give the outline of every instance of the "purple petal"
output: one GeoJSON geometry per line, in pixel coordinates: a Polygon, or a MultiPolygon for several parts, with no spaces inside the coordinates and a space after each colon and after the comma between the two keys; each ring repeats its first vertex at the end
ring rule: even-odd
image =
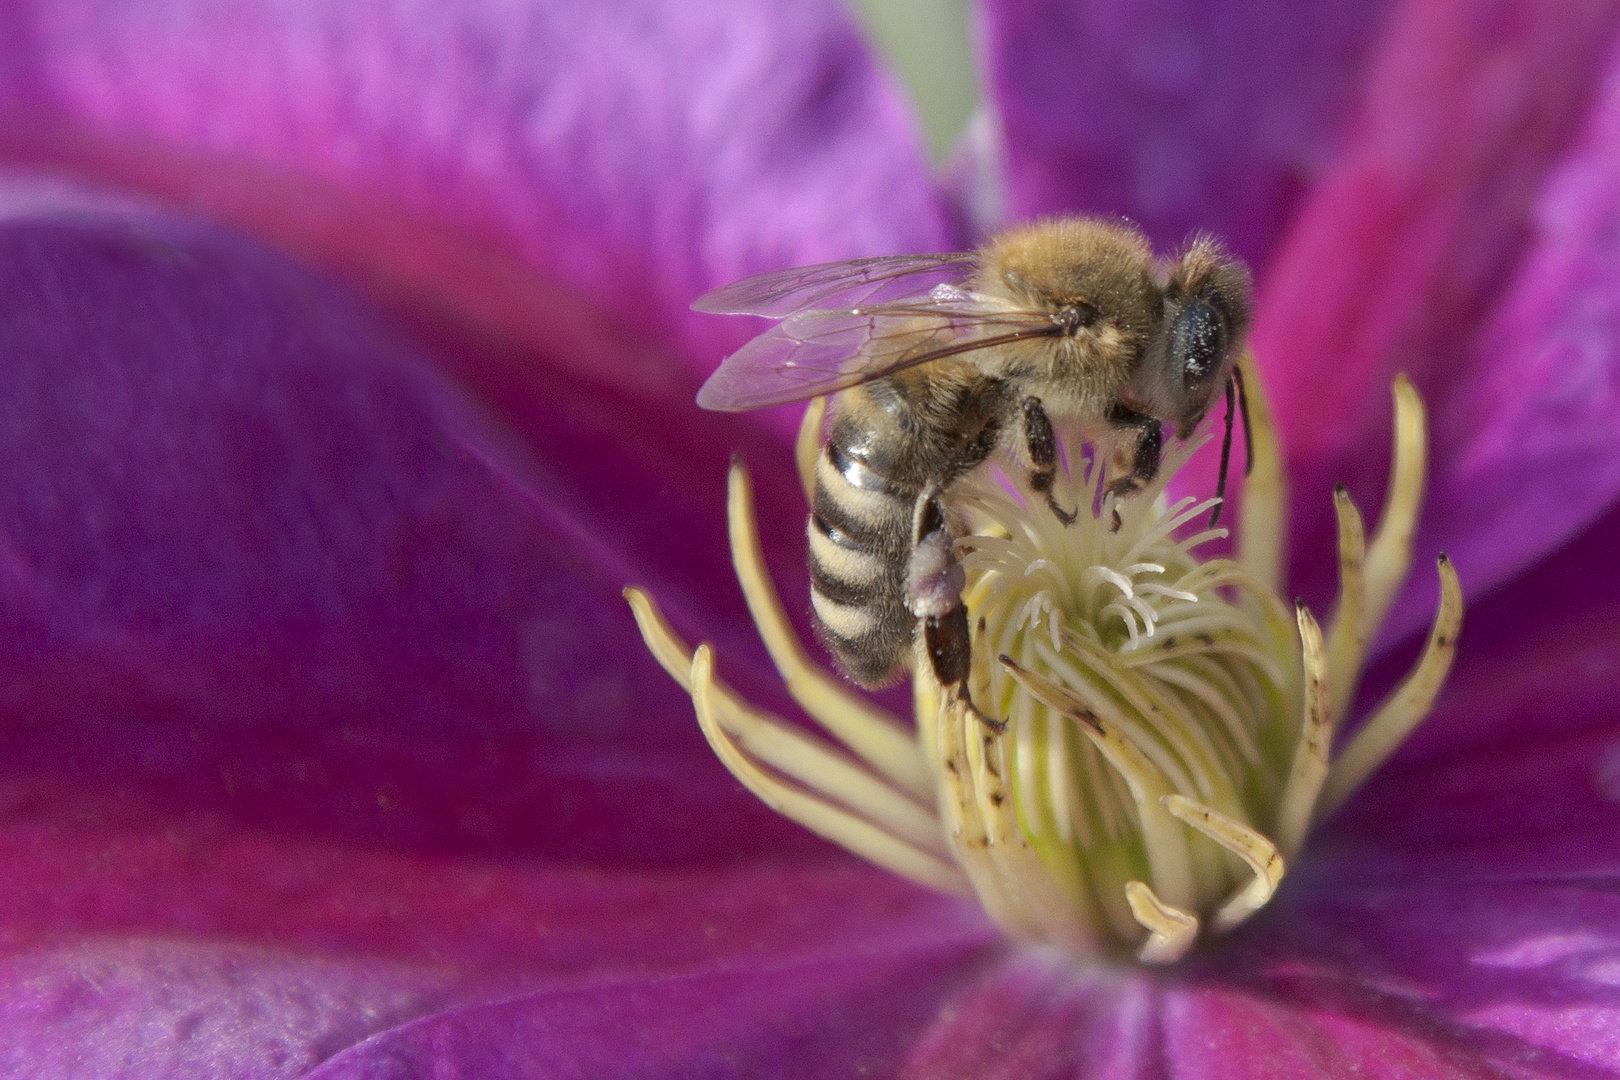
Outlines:
{"type": "Polygon", "coordinates": [[[1256,0],[1223,5],[1095,0],[993,0],[980,6],[987,96],[1000,112],[1008,211],[1013,218],[1067,211],[1125,215],[1140,223],[1160,250],[1172,249],[1198,229],[1222,235],[1248,260],[1264,263],[1303,192],[1326,166],[1333,139],[1383,15],[1384,4],[1290,4],[1256,0]]]}
{"type": "Polygon", "coordinates": [[[1303,964],[1284,950],[1265,951],[1218,947],[1212,957],[1223,969],[1213,969],[1200,953],[1167,978],[1156,978],[1142,970],[1071,962],[1047,956],[1015,953],[954,998],[919,1045],[904,1075],[909,1078],[944,1076],[1029,1080],[1186,1078],[1190,1080],[1362,1076],[1427,1078],[1496,1077],[1494,1054],[1453,1033],[1416,1023],[1393,1008],[1373,1015],[1301,991],[1285,979],[1303,964]]]}
{"type": "MultiPolygon", "coordinates": [[[[730,858],[742,850],[825,851],[739,790],[708,753],[683,695],[642,649],[619,591],[631,579],[655,588],[679,624],[707,629],[739,689],[778,702],[735,590],[712,587],[729,577],[721,520],[725,443],[640,401],[555,378],[529,420],[544,458],[522,449],[332,286],[236,238],[167,219],[105,216],[16,219],[0,224],[0,286],[11,300],[0,339],[0,709],[6,721],[0,759],[13,815],[223,815],[242,823],[429,849],[542,852],[653,862],[730,858]]],[[[773,540],[799,532],[802,511],[770,512],[798,496],[790,479],[763,491],[773,540]]]]}
{"type": "MultiPolygon", "coordinates": [[[[1529,430],[1511,411],[1480,415],[1476,388],[1502,389],[1495,372],[1520,370],[1580,325],[1581,293],[1565,309],[1547,292],[1552,266],[1571,258],[1591,266],[1602,230],[1577,242],[1530,226],[1568,198],[1569,180],[1556,170],[1567,154],[1602,156],[1581,139],[1600,140],[1598,115],[1617,10],[1609,3],[1566,4],[1527,0],[1505,5],[1445,0],[1415,0],[1401,9],[1378,56],[1343,159],[1322,181],[1264,284],[1254,338],[1290,455],[1296,512],[1296,586],[1315,603],[1329,595],[1334,563],[1320,554],[1332,550],[1331,485],[1342,480],[1364,506],[1375,506],[1386,474],[1390,380],[1398,369],[1412,373],[1437,418],[1429,540],[1468,545],[1465,529],[1482,526],[1503,492],[1484,476],[1499,431],[1544,437],[1554,424],[1542,418],[1529,430]],[[1503,312],[1524,351],[1503,351],[1485,317],[1507,300],[1503,312]],[[1522,300],[1507,290],[1517,266],[1520,270],[1522,300]],[[1452,491],[1456,483],[1490,495],[1452,491]],[[1471,442],[1483,424],[1485,442],[1471,442]]],[[[1476,595],[1498,573],[1532,555],[1546,522],[1523,518],[1482,546],[1481,570],[1459,559],[1465,586],[1476,595]]],[[[1584,413],[1570,448],[1535,447],[1539,460],[1566,462],[1589,444],[1593,419],[1584,413]]],[[[1541,418],[1539,386],[1517,386],[1513,399],[1541,418]]],[[[1567,516],[1573,522],[1590,520],[1592,499],[1583,499],[1567,516]]],[[[1407,606],[1396,629],[1411,627],[1423,605],[1407,606]]],[[[1555,520],[1550,534],[1567,536],[1567,526],[1555,520]]]]}
{"type": "MultiPolygon", "coordinates": [[[[1446,452],[1436,468],[1434,506],[1419,548],[1444,548],[1459,562],[1476,592],[1496,586],[1519,567],[1554,549],[1600,515],[1620,493],[1620,257],[1613,240],[1620,227],[1620,49],[1607,59],[1604,81],[1583,131],[1545,182],[1532,208],[1533,231],[1530,246],[1499,307],[1477,332],[1473,350],[1481,360],[1477,374],[1457,387],[1435,419],[1435,441],[1446,452]]],[[[1412,598],[1415,605],[1426,606],[1427,593],[1412,598]]]]}
{"type": "MultiPolygon", "coordinates": [[[[1435,711],[1402,748],[1400,760],[1436,764],[1475,751],[1490,751],[1520,739],[1548,733],[1560,735],[1601,726],[1612,718],[1615,701],[1612,688],[1620,678],[1620,582],[1609,572],[1620,515],[1618,507],[1546,559],[1487,597],[1470,604],[1466,614],[1457,661],[1435,711]]],[[[1374,687],[1390,686],[1405,673],[1413,657],[1399,654],[1379,663],[1368,675],[1374,687]]],[[[1379,696],[1366,694],[1369,705],[1379,696]]]]}
{"type": "Polygon", "coordinates": [[[658,869],[570,867],[517,859],[496,860],[366,849],[329,840],[226,830],[200,816],[156,825],[8,824],[0,833],[8,873],[1,882],[7,951],[46,949],[64,941],[129,937],[235,942],[311,955],[369,957],[415,968],[484,974],[490,986],[517,978],[683,972],[702,967],[762,965],[835,946],[865,949],[889,935],[933,934],[941,940],[993,940],[994,934],[973,905],[926,892],[861,862],[839,857],[796,866],[780,863],[658,869]]]}
{"type": "Polygon", "coordinates": [[[657,364],[673,354],[701,373],[749,331],[687,312],[688,301],[707,288],[763,268],[861,254],[948,248],[943,209],[926,170],[915,125],[841,9],[832,2],[730,0],[693,6],[638,0],[586,5],[507,0],[445,5],[427,0],[287,4],[186,0],[132,8],[115,0],[12,5],[3,19],[7,77],[0,85],[0,153],[17,160],[116,182],[218,215],[389,293],[437,304],[602,381],[631,386],[666,379],[657,364]]]}
{"type": "MultiPolygon", "coordinates": [[[[1569,885],[1548,882],[1483,885],[1461,883],[1360,886],[1337,879],[1294,891],[1219,959],[1248,973],[1253,994],[1318,1017],[1314,1042],[1356,1055],[1356,1042],[1426,1048],[1431,1065],[1415,1067],[1415,1075],[1454,1076],[1442,1065],[1485,1067],[1485,1076],[1574,1077],[1609,1075],[1620,1066],[1620,1001],[1615,975],[1620,959],[1620,904],[1607,884],[1569,885]]],[[[1374,1075],[1403,1075],[1381,1050],[1374,1075]]]]}
{"type": "Polygon", "coordinates": [[[1290,991],[1272,998],[1219,987],[1176,987],[1167,992],[1160,1019],[1164,1038],[1162,1075],[1210,1080],[1280,1080],[1358,1076],[1445,1080],[1499,1078],[1503,1073],[1481,1048],[1409,1021],[1402,1023],[1390,1016],[1359,1015],[1347,1008],[1312,1008],[1290,991]]]}
{"type": "Polygon", "coordinates": [[[432,1076],[486,1080],[527,1077],[837,1077],[890,1073],[935,1011],[940,997],[970,974],[986,952],[982,939],[942,940],[938,933],[896,933],[894,927],[883,939],[858,953],[846,949],[806,961],[674,979],[639,979],[532,995],[490,1005],[447,1012],[375,1037],[328,1061],[312,1078],[432,1076]]]}
{"type": "Polygon", "coordinates": [[[1041,1080],[1086,1076],[1127,1078],[1138,1076],[1157,1051],[1157,1003],[1145,980],[1092,964],[1078,965],[1063,957],[1025,952],[1013,955],[953,998],[915,1048],[903,1075],[909,1080],[948,1076],[1041,1080]]]}
{"type": "Polygon", "coordinates": [[[1492,751],[1475,751],[1443,765],[1395,767],[1373,784],[1313,851],[1313,858],[1347,860],[1347,867],[1335,873],[1363,883],[1393,877],[1431,882],[1611,880],[1620,874],[1620,736],[1612,709],[1596,730],[1507,741],[1492,751]]]}
{"type": "Polygon", "coordinates": [[[442,970],[408,968],[355,958],[316,958],[237,946],[137,940],[108,940],[59,946],[0,959],[0,1070],[8,1075],[47,1078],[91,1075],[106,1078],[241,1076],[264,1080],[301,1077],[332,1052],[393,1023],[428,1012],[457,996],[445,984],[454,982],[442,970]]]}
{"type": "MultiPolygon", "coordinates": [[[[910,997],[892,1008],[922,1009],[973,968],[977,954],[996,948],[996,935],[971,905],[926,894],[877,870],[845,861],[802,868],[760,866],[656,873],[555,868],[511,859],[498,862],[401,854],[171,823],[148,829],[59,826],[0,828],[0,908],[6,912],[0,983],[0,1063],[28,1063],[41,1076],[71,1075],[90,1067],[96,1076],[294,1076],[372,1035],[450,1010],[484,1011],[520,995],[563,996],[581,986],[664,983],[706,973],[827,969],[832,956],[858,986],[888,963],[908,964],[910,997]]],[[[522,1023],[485,1034],[478,1046],[521,1052],[522,1023]]]]}

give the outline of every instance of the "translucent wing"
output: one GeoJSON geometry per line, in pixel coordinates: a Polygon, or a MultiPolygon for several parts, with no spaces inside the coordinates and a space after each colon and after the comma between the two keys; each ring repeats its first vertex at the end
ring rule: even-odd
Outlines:
{"type": "Polygon", "coordinates": [[[939,286],[925,299],[841,309],[812,309],[795,313],[727,358],[703,386],[696,400],[701,407],[718,410],[745,410],[798,401],[844,389],[916,365],[981,348],[1061,332],[1048,313],[1015,309],[948,286],[939,286]]]}
{"type": "Polygon", "coordinates": [[[798,267],[750,277],[705,294],[692,304],[693,309],[705,313],[751,315],[780,319],[807,309],[838,309],[893,302],[925,295],[940,284],[955,285],[967,280],[976,266],[971,252],[875,257],[798,267]]]}

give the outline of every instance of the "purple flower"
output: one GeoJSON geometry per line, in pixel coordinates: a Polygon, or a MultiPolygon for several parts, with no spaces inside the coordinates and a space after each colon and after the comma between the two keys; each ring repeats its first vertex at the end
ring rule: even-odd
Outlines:
{"type": "MultiPolygon", "coordinates": [[[[788,711],[731,579],[722,514],[726,457],[735,449],[755,467],[766,555],[794,610],[803,610],[802,514],[784,416],[714,418],[690,404],[700,377],[748,331],[686,312],[701,291],[755,270],[856,254],[953,248],[988,191],[932,183],[900,99],[831,4],[773,3],[546,5],[535,0],[338,3],[15,3],[0,14],[0,296],[0,776],[4,776],[0,1071],[36,1076],[1107,1075],[1606,1075],[1620,1068],[1620,960],[1616,587],[1603,573],[1620,479],[1617,410],[1620,57],[1613,4],[1408,0],[1379,11],[1249,2],[1199,13],[1097,2],[986,2],[979,27],[994,118],[953,176],[999,175],[1005,212],[1125,212],[1163,248],[1210,227],[1256,264],[1261,296],[1254,343],[1294,478],[1293,586],[1321,611],[1332,589],[1332,482],[1377,506],[1388,461],[1388,382],[1408,370],[1432,410],[1431,490],[1415,549],[1453,555],[1471,599],[1465,648],[1434,714],[1398,756],[1322,830],[1263,913],[1166,972],[1086,965],[1008,942],[971,902],[938,897],[845,856],[760,807],[709,754],[685,698],[641,648],[619,587],[646,583],[684,636],[713,641],[729,682],[752,701],[788,711]]],[[[1367,682],[1373,694],[1400,674],[1435,598],[1419,571],[1367,682]]]]}

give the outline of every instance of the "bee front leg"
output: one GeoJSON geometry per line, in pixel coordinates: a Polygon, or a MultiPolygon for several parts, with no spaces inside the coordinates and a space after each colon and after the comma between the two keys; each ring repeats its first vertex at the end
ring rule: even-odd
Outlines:
{"type": "Polygon", "coordinates": [[[999,735],[1007,723],[989,718],[973,705],[968,689],[971,670],[972,642],[966,607],[961,598],[966,575],[954,554],[953,545],[937,485],[932,485],[918,497],[914,516],[913,547],[907,570],[906,601],[909,610],[921,621],[925,649],[935,677],[943,688],[954,689],[958,697],[983,724],[999,735]]]}
{"type": "Polygon", "coordinates": [[[1109,483],[1108,492],[1120,497],[1133,493],[1155,478],[1159,470],[1163,446],[1161,425],[1158,419],[1139,412],[1122,404],[1116,404],[1108,411],[1107,418],[1111,423],[1121,426],[1133,426],[1139,430],[1133,454],[1131,472],[1109,483]]]}
{"type": "Polygon", "coordinates": [[[1039,399],[1031,395],[1022,402],[1022,418],[1025,443],[1031,466],[1028,478],[1031,488],[1044,496],[1049,509],[1066,527],[1076,520],[1078,509],[1072,511],[1061,508],[1056,501],[1053,491],[1058,461],[1057,441],[1051,421],[1039,399]]]}

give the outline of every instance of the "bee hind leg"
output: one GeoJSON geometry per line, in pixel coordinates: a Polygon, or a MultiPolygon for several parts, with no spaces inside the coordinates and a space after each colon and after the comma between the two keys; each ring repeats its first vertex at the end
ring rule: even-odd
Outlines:
{"type": "Polygon", "coordinates": [[[965,573],[955,557],[953,542],[941,503],[939,485],[931,485],[918,496],[913,517],[912,551],[907,565],[905,602],[912,614],[919,618],[936,618],[946,615],[960,605],[960,597],[965,584],[965,573]]]}
{"type": "Polygon", "coordinates": [[[971,638],[965,605],[959,603],[948,615],[941,617],[927,617],[922,620],[925,647],[936,678],[943,687],[954,692],[972,714],[993,734],[999,735],[1006,730],[1007,720],[994,718],[981,711],[972,700],[968,687],[971,670],[971,638]]]}
{"type": "Polygon", "coordinates": [[[1065,527],[1077,519],[1078,510],[1066,510],[1059,506],[1053,493],[1058,457],[1056,436],[1049,417],[1039,399],[1032,396],[1026,398],[1022,405],[1022,414],[1025,442],[1031,465],[1028,479],[1032,489],[1043,495],[1050,510],[1065,527]]]}
{"type": "Polygon", "coordinates": [[[965,604],[960,600],[966,576],[955,556],[937,485],[931,485],[918,498],[914,515],[913,548],[907,571],[906,604],[921,623],[924,645],[934,676],[944,689],[953,689],[959,698],[993,732],[999,734],[1007,724],[987,717],[973,704],[967,687],[971,670],[971,636],[965,604]]]}

